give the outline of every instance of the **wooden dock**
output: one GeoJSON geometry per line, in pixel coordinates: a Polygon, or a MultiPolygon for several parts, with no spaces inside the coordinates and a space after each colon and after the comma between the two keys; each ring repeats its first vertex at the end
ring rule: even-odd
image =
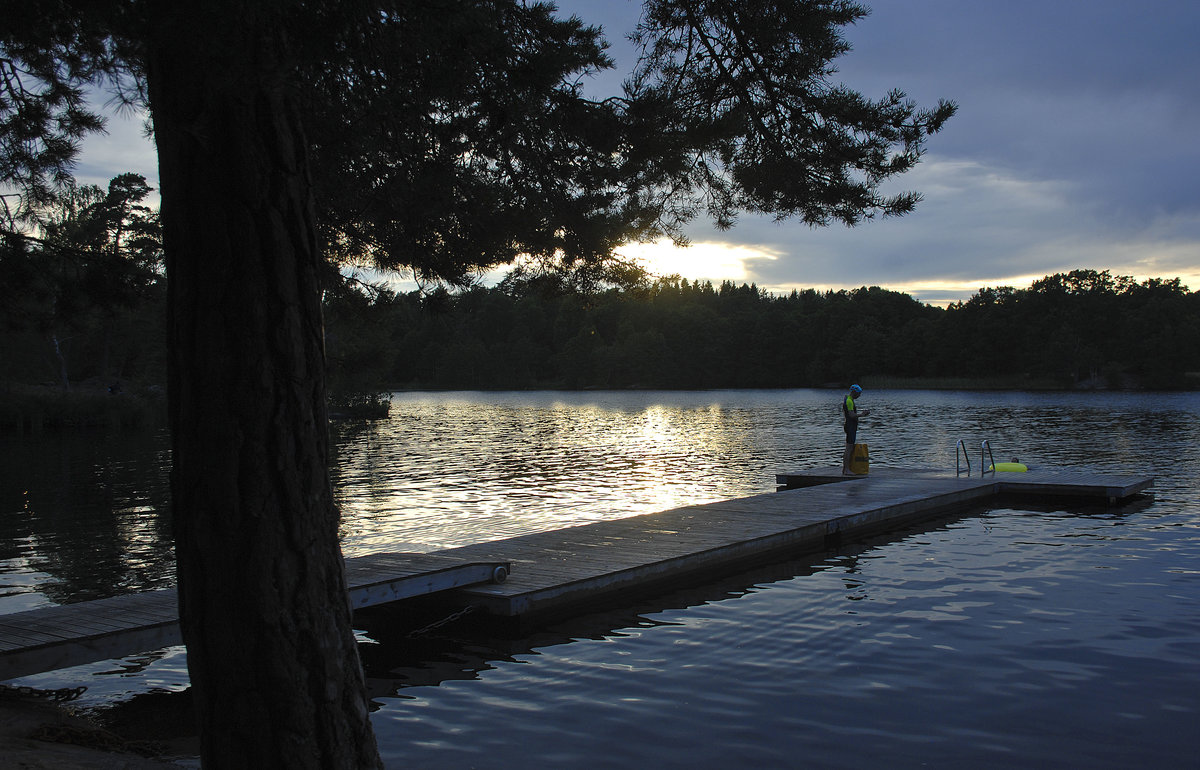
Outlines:
{"type": "MultiPolygon", "coordinates": [[[[846,538],[861,536],[987,502],[1001,495],[1084,498],[1116,504],[1143,492],[1153,483],[1149,477],[1094,475],[1052,471],[993,474],[971,477],[918,469],[873,468],[867,477],[843,477],[838,468],[777,475],[780,491],[516,537],[425,554],[378,554],[346,560],[353,604],[358,608],[435,592],[456,606],[476,606],[496,616],[519,617],[584,611],[633,591],[710,576],[801,553],[822,550],[846,538]]],[[[0,616],[0,681],[180,643],[174,591],[157,591],[0,616]]]]}
{"type": "Polygon", "coordinates": [[[1003,473],[972,477],[918,469],[873,469],[868,476],[844,477],[838,467],[776,476],[781,491],[508,539],[444,551],[465,558],[501,553],[514,562],[514,578],[502,585],[478,586],[458,591],[458,601],[477,605],[500,616],[522,616],[578,610],[621,593],[650,586],[759,564],[781,556],[825,549],[841,539],[869,534],[958,509],[981,504],[1004,494],[1044,498],[1064,497],[1118,503],[1142,492],[1152,484],[1152,478],[1132,476],[1115,477],[1055,472],[1003,473]]]}
{"type": "Polygon", "coordinates": [[[995,484],[995,495],[1023,495],[1048,498],[1074,498],[1102,501],[1115,504],[1141,493],[1152,485],[1153,479],[1145,476],[1086,473],[1048,469],[1039,469],[1021,473],[1003,472],[971,477],[958,475],[953,472],[922,469],[881,467],[872,469],[866,477],[847,477],[842,475],[840,469],[834,467],[789,474],[777,474],[776,483],[780,489],[797,489],[844,481],[866,481],[876,479],[925,479],[934,482],[951,479],[966,479],[995,484]]]}
{"type": "MultiPolygon", "coordinates": [[[[178,620],[176,590],[165,589],[0,615],[0,681],[182,644],[178,620]]],[[[346,559],[350,599],[355,609],[485,582],[504,582],[512,565],[504,560],[472,561],[441,554],[381,553],[346,559]]]]}

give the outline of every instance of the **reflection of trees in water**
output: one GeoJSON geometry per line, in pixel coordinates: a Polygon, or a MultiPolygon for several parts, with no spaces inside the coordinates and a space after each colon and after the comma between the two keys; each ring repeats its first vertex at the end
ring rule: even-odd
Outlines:
{"type": "Polygon", "coordinates": [[[56,603],[67,603],[162,587],[173,583],[173,561],[168,511],[168,452],[165,434],[83,434],[7,438],[6,462],[0,474],[0,485],[5,489],[3,526],[0,530],[0,556],[51,578],[40,582],[36,589],[56,603]]]}

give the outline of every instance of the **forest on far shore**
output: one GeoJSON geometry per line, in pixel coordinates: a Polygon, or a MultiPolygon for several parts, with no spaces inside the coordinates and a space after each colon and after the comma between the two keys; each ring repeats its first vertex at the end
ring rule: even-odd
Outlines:
{"type": "MultiPolygon", "coordinates": [[[[393,389],[665,388],[672,389],[820,387],[859,381],[870,386],[961,383],[971,387],[1178,389],[1200,387],[1200,292],[1191,292],[1176,279],[1136,280],[1105,271],[1079,270],[1047,276],[1024,288],[982,288],[968,300],[943,308],[928,306],[903,293],[872,287],[835,291],[803,290],[780,296],[747,284],[694,282],[676,277],[652,278],[634,269],[586,290],[557,272],[514,273],[496,286],[397,293],[328,267],[323,302],[330,391],[334,400],[393,389]]],[[[143,202],[150,190],[140,175],[114,177],[108,188],[76,188],[42,224],[42,239],[11,234],[0,241],[0,362],[0,383],[13,403],[14,386],[48,386],[52,389],[160,393],[166,381],[166,289],[157,216],[143,202]]]]}
{"type": "MultiPolygon", "coordinates": [[[[329,396],[337,414],[372,414],[384,406],[378,394],[394,389],[676,389],[842,387],[855,380],[868,387],[934,387],[1059,389],[1191,389],[1200,387],[1200,292],[1192,292],[1176,278],[1143,280],[1087,269],[1049,275],[1025,287],[980,288],[970,299],[942,308],[925,305],[908,295],[874,286],[835,291],[803,290],[780,296],[751,285],[650,277],[638,267],[618,261],[596,274],[518,268],[497,285],[447,289],[454,281],[434,282],[424,291],[397,293],[326,263],[322,280],[329,396]]],[[[146,204],[151,190],[140,174],[121,174],[106,187],[71,185],[37,213],[36,226],[25,232],[0,228],[0,427],[79,424],[133,425],[157,421],[165,413],[167,296],[159,215],[146,204]]]]}
{"type": "Polygon", "coordinates": [[[1200,293],[1190,292],[1177,279],[1136,281],[1104,271],[1078,270],[1044,277],[1027,288],[982,288],[967,301],[940,308],[924,305],[907,294],[874,287],[837,291],[804,290],[778,296],[747,284],[695,282],[673,277],[590,293],[569,292],[552,276],[457,293],[401,294],[344,283],[326,297],[326,324],[332,387],[472,389],[576,388],[774,388],[843,385],[856,380],[878,384],[970,382],[980,387],[1183,389],[1200,386],[1200,293]]]}
{"type": "MultiPolygon", "coordinates": [[[[842,291],[803,290],[780,296],[746,284],[697,282],[632,273],[621,285],[582,290],[555,274],[515,274],[496,286],[400,293],[341,274],[329,268],[324,303],[329,384],[334,398],[393,389],[663,388],[667,389],[841,387],[854,380],[875,386],[960,384],[976,387],[1185,389],[1200,385],[1200,292],[1191,292],[1176,279],[1136,280],[1104,271],[1079,270],[1047,276],[1026,288],[982,288],[966,301],[942,308],[925,305],[908,295],[874,286],[842,291]]],[[[123,175],[106,190],[86,188],[44,240],[0,240],[0,274],[4,279],[4,311],[0,316],[0,387],[47,385],[70,392],[85,382],[94,390],[120,389],[159,392],[165,383],[166,294],[156,222],[141,202],[148,190],[140,176],[123,175]],[[85,247],[55,247],[58,236],[85,247]]]]}

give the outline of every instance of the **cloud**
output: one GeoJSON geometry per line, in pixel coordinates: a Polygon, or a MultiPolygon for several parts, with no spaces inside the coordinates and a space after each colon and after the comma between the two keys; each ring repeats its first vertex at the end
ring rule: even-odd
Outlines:
{"type": "Polygon", "coordinates": [[[693,281],[712,281],[718,284],[725,280],[737,282],[751,282],[760,263],[773,261],[781,258],[781,253],[768,246],[757,246],[740,243],[709,241],[694,242],[683,248],[675,246],[668,238],[652,243],[636,243],[621,248],[617,252],[626,258],[639,262],[656,275],[662,276],[677,275],[693,281]]]}
{"type": "MultiPolygon", "coordinates": [[[[687,232],[694,242],[730,249],[728,278],[778,290],[884,285],[936,303],[966,298],[985,285],[1023,286],[1045,275],[1084,267],[1140,277],[1178,277],[1200,289],[1200,190],[1194,181],[1200,168],[1200,145],[1192,139],[1200,114],[1193,80],[1200,67],[1200,49],[1192,39],[1200,8],[1188,0],[1156,0],[1135,4],[1119,0],[1014,0],[1004,3],[965,3],[960,0],[909,0],[872,4],[872,14],[845,32],[855,50],[837,61],[837,80],[875,99],[898,87],[924,107],[946,98],[959,103],[959,113],[929,143],[929,154],[917,168],[889,185],[888,191],[917,190],[926,196],[914,213],[901,219],[875,220],[851,229],[838,226],[822,229],[745,216],[732,231],[720,232],[699,221],[687,232]],[[774,259],[741,258],[766,253],[774,259]]],[[[566,0],[559,5],[589,22],[604,24],[622,66],[632,62],[619,37],[636,23],[640,2],[606,3],[566,0]]]]}
{"type": "Polygon", "coordinates": [[[740,265],[744,280],[773,291],[786,292],[796,288],[851,288],[872,284],[906,292],[933,304],[967,298],[981,287],[1001,285],[1024,286],[1047,274],[1085,268],[1144,277],[1177,277],[1196,284],[1200,249],[1200,216],[1181,214],[1144,219],[1141,227],[1132,230],[1109,221],[1107,203],[1088,196],[1086,187],[1073,180],[1029,178],[973,160],[929,158],[905,180],[926,195],[916,212],[900,219],[873,220],[855,228],[835,227],[816,229],[759,218],[745,218],[732,232],[721,234],[701,226],[692,236],[714,249],[723,244],[734,254],[770,254],[773,260],[744,260],[740,265]]]}
{"type": "Polygon", "coordinates": [[[151,186],[157,188],[158,170],[157,156],[153,141],[146,137],[144,132],[146,116],[142,113],[128,114],[123,112],[114,114],[110,111],[107,116],[106,132],[89,135],[82,143],[79,163],[75,170],[75,179],[84,184],[93,184],[105,188],[111,179],[120,174],[130,172],[138,173],[145,177],[151,186]]]}
{"type": "MultiPolygon", "coordinates": [[[[687,231],[694,247],[679,253],[651,244],[639,252],[658,255],[659,272],[750,283],[776,291],[882,285],[937,303],[967,298],[982,286],[1024,286],[1045,275],[1084,267],[1138,277],[1175,277],[1200,290],[1200,144],[1193,139],[1200,115],[1194,80],[1200,69],[1200,48],[1193,39],[1200,12],[1195,0],[1055,0],[1011,0],[999,4],[954,0],[907,0],[873,4],[872,15],[845,31],[855,50],[838,61],[839,80],[873,98],[899,87],[923,107],[948,98],[960,104],[959,113],[928,143],[929,153],[913,171],[890,183],[885,191],[918,190],[926,196],[915,212],[903,218],[871,221],[854,228],[815,228],[746,215],[732,231],[719,231],[699,221],[687,231]]],[[[114,116],[107,136],[88,139],[77,173],[86,182],[103,185],[119,172],[136,171],[158,184],[153,146],[141,136],[141,118],[114,116]]],[[[577,14],[587,23],[604,25],[619,67],[597,79],[594,88],[607,94],[616,89],[634,61],[633,49],[622,37],[638,23],[640,1],[559,0],[563,15],[577,14]]]]}

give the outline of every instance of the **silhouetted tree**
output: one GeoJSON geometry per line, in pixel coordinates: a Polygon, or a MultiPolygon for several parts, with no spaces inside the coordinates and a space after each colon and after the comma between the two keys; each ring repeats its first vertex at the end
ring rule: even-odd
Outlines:
{"type": "MultiPolygon", "coordinates": [[[[40,205],[24,213],[32,228],[27,234],[10,234],[9,248],[0,250],[0,277],[8,331],[26,330],[44,341],[47,357],[55,362],[55,374],[61,385],[68,388],[71,380],[90,375],[109,376],[114,333],[120,317],[150,297],[162,271],[162,248],[157,215],[142,203],[151,191],[139,174],[123,174],[110,181],[107,191],[95,186],[69,186],[45,193],[40,205]]],[[[144,339],[126,341],[126,345],[144,344],[144,339]]]]}
{"type": "MultiPolygon", "coordinates": [[[[622,238],[675,226],[703,207],[725,225],[742,209],[801,216],[812,223],[908,210],[915,198],[881,199],[876,184],[915,163],[923,141],[954,108],[919,114],[897,94],[876,104],[827,83],[828,62],[845,50],[836,29],[866,12],[852,3],[815,0],[782,2],[649,2],[640,37],[646,52],[624,101],[593,105],[561,77],[599,65],[596,31],[553,23],[545,5],[507,0],[461,0],[452,3],[350,2],[56,1],[15,6],[0,29],[0,62],[41,88],[33,92],[0,80],[4,162],[30,199],[69,165],[75,138],[98,124],[81,110],[82,88],[113,77],[148,96],[159,160],[168,291],[168,400],[173,442],[173,510],[181,620],[200,720],[203,760],[215,766],[360,767],[379,765],[353,636],[327,467],[325,366],[321,317],[322,233],[334,256],[374,249],[381,264],[413,266],[443,280],[461,281],[471,269],[501,261],[504,245],[477,229],[459,236],[470,215],[528,218],[522,226],[501,228],[523,249],[594,283],[622,238]],[[387,122],[406,102],[422,106],[411,115],[421,130],[387,122]],[[338,194],[331,177],[350,185],[350,212],[319,196],[338,194]],[[428,227],[390,204],[407,201],[435,221],[428,227]],[[408,57],[411,47],[432,57],[428,72],[408,57]],[[337,117],[370,118],[370,106],[388,116],[372,125],[337,117]],[[336,148],[328,120],[349,141],[336,148]],[[333,218],[318,228],[318,206],[333,218]],[[66,121],[38,119],[47,108],[66,121]]],[[[639,349],[661,351],[661,336],[647,331],[639,349]]],[[[464,341],[464,361],[479,351],[464,341]]]]}

